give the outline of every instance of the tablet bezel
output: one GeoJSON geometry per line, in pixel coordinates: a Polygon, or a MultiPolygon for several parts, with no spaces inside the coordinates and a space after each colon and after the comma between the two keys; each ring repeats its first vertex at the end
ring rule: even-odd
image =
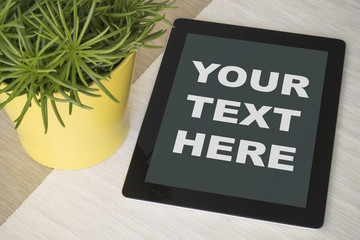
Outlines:
{"type": "Polygon", "coordinates": [[[123,195],[126,197],[198,209],[283,223],[313,228],[318,228],[322,226],[324,218],[334,139],[345,51],[345,44],[342,40],[313,36],[238,26],[184,19],[177,19],[174,24],[175,28],[171,32],[144,120],[138,138],[123,188],[123,195]],[[317,133],[306,208],[297,207],[223,195],[148,183],[144,181],[151,160],[151,156],[156,140],[179,62],[186,37],[188,33],[235,39],[302,48],[326,51],[328,55],[317,133]]]}

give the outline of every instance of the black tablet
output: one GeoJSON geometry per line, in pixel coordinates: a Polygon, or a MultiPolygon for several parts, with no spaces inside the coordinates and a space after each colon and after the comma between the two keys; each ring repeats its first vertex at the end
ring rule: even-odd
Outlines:
{"type": "Polygon", "coordinates": [[[335,130],[345,50],[345,44],[342,40],[238,26],[183,19],[177,19],[168,42],[123,188],[124,196],[132,198],[179,206],[314,228],[318,228],[323,225],[335,130]]]}

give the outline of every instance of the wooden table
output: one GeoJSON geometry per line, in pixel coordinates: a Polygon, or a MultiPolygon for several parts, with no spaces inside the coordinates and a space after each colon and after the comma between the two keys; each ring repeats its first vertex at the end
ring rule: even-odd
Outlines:
{"type": "MultiPolygon", "coordinates": [[[[360,232],[360,147],[358,143],[360,139],[360,1],[349,1],[332,0],[326,1],[297,1],[281,0],[277,1],[245,0],[177,0],[178,9],[166,15],[171,19],[184,17],[217,22],[343,39],[347,43],[347,47],[332,168],[324,227],[318,230],[307,229],[256,220],[139,201],[124,198],[121,193],[122,187],[137,137],[162,57],[161,51],[143,51],[138,54],[129,108],[131,119],[131,126],[127,139],[121,148],[111,157],[98,165],[85,169],[73,171],[54,170],[41,166],[28,157],[22,148],[10,121],[4,111],[0,111],[0,225],[0,239],[170,239],[359,239],[360,232]]],[[[157,42],[165,44],[166,37],[157,42]]]]}

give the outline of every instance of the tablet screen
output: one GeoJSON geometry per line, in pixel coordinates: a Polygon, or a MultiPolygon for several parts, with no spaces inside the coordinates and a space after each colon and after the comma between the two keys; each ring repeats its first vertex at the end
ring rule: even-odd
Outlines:
{"type": "Polygon", "coordinates": [[[188,19],[177,19],[171,32],[135,148],[123,188],[124,196],[137,199],[222,213],[315,228],[321,227],[324,219],[338,108],[345,51],[345,42],[338,39],[200,21],[188,19]]]}
{"type": "Polygon", "coordinates": [[[235,39],[188,33],[184,45],[153,152],[149,168],[147,172],[145,182],[236,197],[306,208],[307,198],[314,151],[328,52],[324,51],[235,39]]]}

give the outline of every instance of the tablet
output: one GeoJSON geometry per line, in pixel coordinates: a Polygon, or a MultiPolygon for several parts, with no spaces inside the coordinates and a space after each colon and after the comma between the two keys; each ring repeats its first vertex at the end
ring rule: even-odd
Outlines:
{"type": "Polygon", "coordinates": [[[123,196],[160,203],[313,228],[319,228],[323,225],[335,131],[345,50],[345,44],[342,40],[283,32],[183,19],[177,19],[174,24],[163,58],[146,114],[144,118],[123,188],[123,196]]]}

